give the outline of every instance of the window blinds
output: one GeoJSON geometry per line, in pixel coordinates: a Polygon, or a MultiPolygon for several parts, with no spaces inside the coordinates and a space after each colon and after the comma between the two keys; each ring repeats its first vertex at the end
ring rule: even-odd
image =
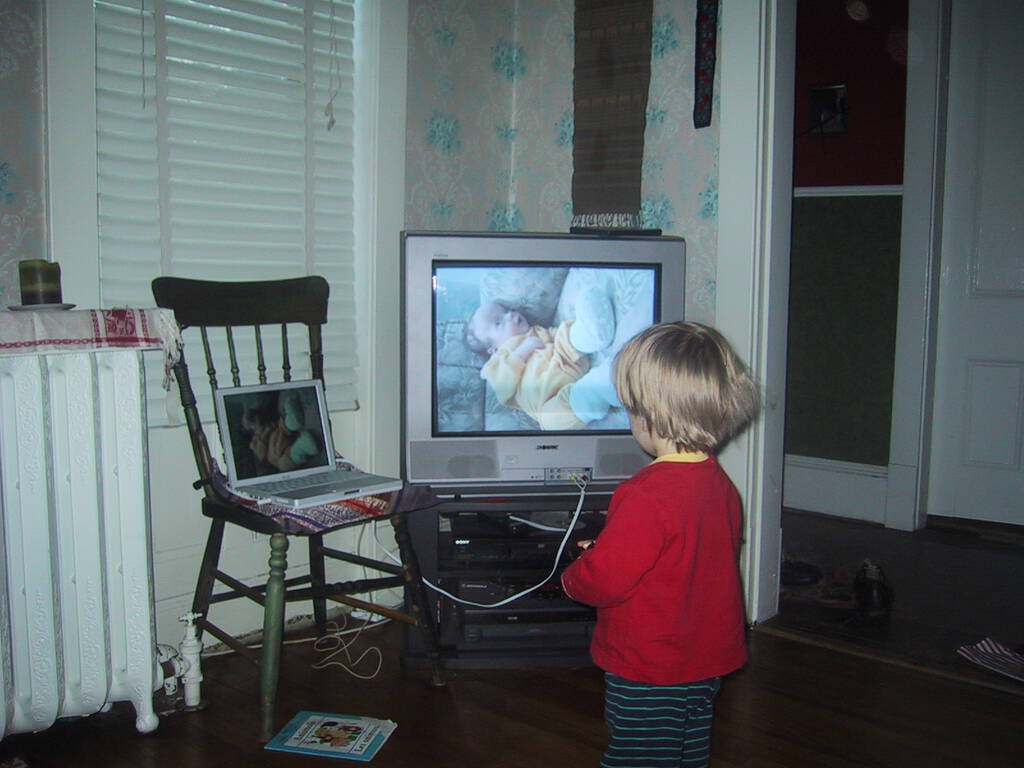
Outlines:
{"type": "MultiPolygon", "coordinates": [[[[355,334],[353,201],[355,0],[95,0],[97,53],[97,123],[101,290],[103,306],[153,306],[150,281],[159,274],[214,280],[259,280],[320,273],[331,285],[328,324],[324,327],[325,377],[331,410],[356,408],[357,343],[355,334]]],[[[151,403],[163,401],[159,388],[149,394],[151,403]]],[[[197,387],[197,395],[208,396],[208,388],[197,387]]],[[[162,375],[146,377],[158,384],[162,375]]]]}

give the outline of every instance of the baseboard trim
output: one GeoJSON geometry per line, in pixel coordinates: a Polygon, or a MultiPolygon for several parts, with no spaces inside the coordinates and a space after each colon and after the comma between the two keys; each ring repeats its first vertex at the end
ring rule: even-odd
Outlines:
{"type": "Polygon", "coordinates": [[[783,507],[878,523],[885,523],[888,474],[886,467],[786,454],[784,472],[783,507]]]}
{"type": "Polygon", "coordinates": [[[854,643],[796,630],[760,623],[752,626],[752,631],[795,642],[807,644],[833,651],[896,666],[960,683],[975,685],[1019,696],[1024,694],[1024,687],[997,679],[989,679],[980,671],[976,674],[945,669],[936,666],[913,661],[879,651],[857,646],[854,643]]]}

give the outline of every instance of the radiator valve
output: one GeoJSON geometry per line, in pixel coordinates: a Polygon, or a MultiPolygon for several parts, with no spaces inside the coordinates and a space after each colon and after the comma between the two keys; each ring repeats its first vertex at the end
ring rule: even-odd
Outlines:
{"type": "Polygon", "coordinates": [[[198,637],[195,620],[202,617],[199,613],[187,613],[178,619],[186,624],[184,637],[180,645],[180,653],[183,663],[182,681],[184,686],[184,707],[186,711],[201,709],[200,684],[202,680],[201,663],[202,644],[198,637]]]}

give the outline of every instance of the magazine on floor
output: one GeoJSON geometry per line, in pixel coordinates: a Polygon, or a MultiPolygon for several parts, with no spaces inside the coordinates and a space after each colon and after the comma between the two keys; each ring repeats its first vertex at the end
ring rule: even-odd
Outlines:
{"type": "Polygon", "coordinates": [[[398,725],[392,721],[366,717],[308,711],[301,711],[264,747],[270,750],[362,761],[370,761],[398,725]]]}
{"type": "Polygon", "coordinates": [[[986,638],[976,644],[963,646],[958,649],[958,653],[972,662],[989,670],[1012,678],[1024,683],[1024,653],[1012,649],[991,638],[986,638]]]}

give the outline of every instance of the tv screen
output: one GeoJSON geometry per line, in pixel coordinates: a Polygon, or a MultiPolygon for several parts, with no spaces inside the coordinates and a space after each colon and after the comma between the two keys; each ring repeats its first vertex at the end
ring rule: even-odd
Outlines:
{"type": "Polygon", "coordinates": [[[458,494],[525,491],[540,485],[544,493],[563,483],[573,492],[572,477],[611,485],[633,473],[649,460],[632,439],[627,416],[615,393],[611,370],[616,354],[627,340],[656,321],[683,319],[685,245],[681,238],[582,235],[402,232],[402,409],[403,475],[411,482],[427,482],[443,493],[448,485],[458,494]]]}
{"type": "Polygon", "coordinates": [[[488,433],[569,432],[582,430],[629,431],[628,418],[616,397],[611,366],[619,347],[658,318],[660,265],[538,263],[527,266],[504,263],[444,262],[433,264],[433,434],[439,436],[488,433]],[[464,369],[453,372],[445,366],[454,357],[464,357],[469,368],[480,367],[478,380],[468,380],[464,369]]]}

